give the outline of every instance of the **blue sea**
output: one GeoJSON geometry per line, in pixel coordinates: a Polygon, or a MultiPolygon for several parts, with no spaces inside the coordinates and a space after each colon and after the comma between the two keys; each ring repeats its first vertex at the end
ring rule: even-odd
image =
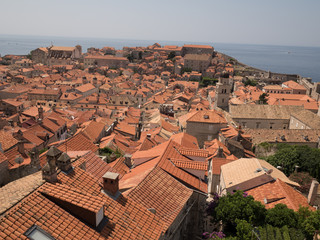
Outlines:
{"type": "Polygon", "coordinates": [[[203,42],[173,41],[140,40],[118,39],[81,38],[59,37],[28,36],[0,35],[0,52],[1,56],[8,54],[27,55],[30,51],[40,47],[46,47],[51,45],[64,46],[74,46],[78,44],[82,46],[84,53],[88,47],[101,48],[105,46],[109,46],[118,49],[122,49],[122,47],[147,46],[159,41],[160,45],[177,45],[181,46],[184,44],[201,44],[212,45],[218,51],[224,53],[237,59],[238,61],[256,68],[279,73],[298,74],[304,77],[311,77],[315,83],[320,81],[320,47],[279,46],[269,45],[237,44],[225,43],[203,42]]]}

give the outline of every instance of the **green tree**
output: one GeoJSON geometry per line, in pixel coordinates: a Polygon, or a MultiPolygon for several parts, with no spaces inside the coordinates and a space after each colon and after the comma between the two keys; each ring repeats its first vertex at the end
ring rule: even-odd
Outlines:
{"type": "Polygon", "coordinates": [[[188,72],[192,72],[192,68],[184,67],[183,67],[181,71],[181,75],[183,75],[183,73],[188,72]]]}
{"type": "Polygon", "coordinates": [[[130,61],[128,62],[133,62],[134,58],[132,53],[130,53],[127,57],[127,59],[130,61]]]}
{"type": "Polygon", "coordinates": [[[242,220],[246,220],[250,224],[257,226],[263,224],[266,214],[266,210],[264,206],[259,202],[254,200],[254,198],[241,191],[237,191],[232,194],[228,193],[227,195],[220,197],[217,205],[214,210],[214,216],[216,220],[221,220],[225,225],[227,229],[234,232],[236,225],[236,219],[242,220]]]}
{"type": "Polygon", "coordinates": [[[268,98],[269,95],[266,93],[262,93],[259,97],[259,104],[267,104],[268,98]]]}
{"type": "Polygon", "coordinates": [[[244,85],[247,86],[256,86],[257,85],[257,81],[248,79],[247,78],[244,82],[244,85]]]}
{"type": "Polygon", "coordinates": [[[282,171],[287,175],[292,174],[295,170],[296,165],[300,167],[299,170],[308,173],[315,178],[320,179],[320,149],[312,148],[308,146],[295,145],[281,144],[277,144],[277,150],[275,154],[266,158],[267,161],[275,167],[280,166],[282,167],[282,171]]]}
{"type": "Polygon", "coordinates": [[[289,227],[296,227],[297,225],[297,215],[293,210],[288,208],[285,204],[277,204],[274,208],[268,209],[266,216],[266,223],[276,227],[282,227],[286,225],[289,227]]]}
{"type": "Polygon", "coordinates": [[[236,221],[235,221],[237,225],[236,228],[237,234],[236,232],[237,236],[238,239],[247,240],[251,240],[253,236],[252,237],[253,233],[252,231],[253,229],[252,227],[247,221],[243,220],[236,219],[236,221]]]}
{"type": "Polygon", "coordinates": [[[171,60],[176,56],[176,53],[173,51],[171,51],[168,55],[168,59],[171,60]]]}
{"type": "Polygon", "coordinates": [[[315,233],[315,232],[320,230],[320,211],[318,210],[313,212],[312,212],[310,216],[306,218],[306,219],[303,223],[303,229],[305,233],[309,239],[313,239],[312,238],[315,233]]]}

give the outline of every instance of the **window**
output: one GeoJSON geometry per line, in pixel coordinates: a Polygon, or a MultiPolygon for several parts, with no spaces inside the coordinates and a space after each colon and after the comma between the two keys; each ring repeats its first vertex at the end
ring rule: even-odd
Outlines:
{"type": "Polygon", "coordinates": [[[260,128],[260,124],[262,123],[258,122],[256,124],[256,128],[260,128]]]}
{"type": "Polygon", "coordinates": [[[42,229],[38,226],[36,225],[34,225],[26,231],[24,235],[26,236],[30,239],[35,240],[54,240],[54,238],[48,233],[42,229]]]}
{"type": "Polygon", "coordinates": [[[209,126],[209,130],[211,130],[211,131],[214,129],[214,125],[210,124],[209,126]]]}

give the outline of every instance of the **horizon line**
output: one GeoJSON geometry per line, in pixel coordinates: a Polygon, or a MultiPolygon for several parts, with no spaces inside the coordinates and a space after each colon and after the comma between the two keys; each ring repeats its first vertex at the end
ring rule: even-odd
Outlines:
{"type": "Polygon", "coordinates": [[[94,37],[74,36],[63,36],[43,35],[34,35],[16,34],[12,34],[0,33],[0,36],[8,36],[23,37],[21,36],[28,37],[40,37],[51,38],[49,37],[58,38],[63,38],[74,39],[78,38],[83,39],[110,40],[119,40],[144,41],[148,41],[156,43],[159,42],[175,42],[180,43],[185,42],[189,44],[191,43],[214,44],[231,44],[246,45],[271,46],[290,47],[303,47],[320,48],[320,44],[319,46],[309,45],[286,45],[282,44],[262,43],[247,43],[227,42],[220,42],[206,41],[202,41],[196,40],[198,41],[182,40],[165,40],[145,39],[124,38],[118,38],[98,37],[94,37]]]}

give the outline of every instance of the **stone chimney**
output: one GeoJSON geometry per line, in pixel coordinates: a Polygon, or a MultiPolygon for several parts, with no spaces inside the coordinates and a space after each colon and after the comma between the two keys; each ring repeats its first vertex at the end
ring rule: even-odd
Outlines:
{"type": "Polygon", "coordinates": [[[45,166],[43,167],[42,172],[42,179],[52,183],[57,182],[57,175],[56,164],[57,160],[60,156],[62,152],[55,147],[53,145],[49,150],[46,155],[47,159],[47,162],[45,166]]]}
{"type": "Polygon", "coordinates": [[[223,148],[219,147],[218,149],[217,158],[225,158],[223,152],[223,148]]]}
{"type": "Polygon", "coordinates": [[[43,112],[43,108],[40,106],[38,109],[38,119],[44,120],[43,119],[44,117],[43,112]]]}
{"type": "Polygon", "coordinates": [[[140,120],[137,127],[136,126],[136,131],[135,135],[134,140],[136,140],[136,141],[140,139],[141,135],[142,127],[142,123],[140,120]]]}
{"type": "Polygon", "coordinates": [[[132,156],[133,155],[127,154],[124,155],[125,160],[124,161],[126,165],[130,168],[132,167],[132,158],[131,160],[132,156]]]}
{"type": "Polygon", "coordinates": [[[308,196],[308,203],[312,206],[314,205],[317,198],[317,192],[319,184],[320,183],[316,180],[313,180],[311,184],[308,196]]]}
{"type": "Polygon", "coordinates": [[[40,164],[39,156],[39,152],[37,148],[35,146],[30,152],[31,164],[38,169],[41,169],[40,164]]]}
{"type": "Polygon", "coordinates": [[[24,145],[25,141],[21,140],[20,139],[17,145],[18,147],[18,152],[23,155],[25,155],[25,150],[24,145]]]}
{"type": "Polygon", "coordinates": [[[17,139],[18,140],[23,140],[24,138],[23,139],[23,134],[21,130],[19,130],[13,134],[13,137],[17,139]]]}
{"type": "Polygon", "coordinates": [[[110,172],[106,172],[103,176],[103,189],[108,195],[112,195],[112,196],[116,197],[116,196],[119,191],[119,174],[117,173],[110,172]]]}
{"type": "Polygon", "coordinates": [[[71,158],[69,157],[67,153],[62,153],[58,159],[57,160],[57,167],[62,171],[66,173],[68,173],[72,171],[73,169],[71,162],[71,158]]]}

